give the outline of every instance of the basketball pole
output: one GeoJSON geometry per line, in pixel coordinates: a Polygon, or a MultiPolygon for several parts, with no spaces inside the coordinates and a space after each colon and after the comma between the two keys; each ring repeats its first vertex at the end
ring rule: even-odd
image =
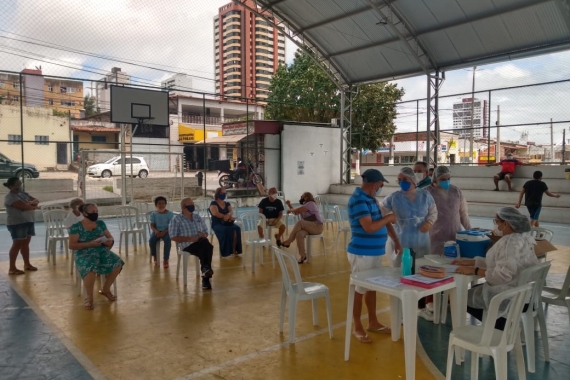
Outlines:
{"type": "Polygon", "coordinates": [[[121,153],[121,169],[122,173],[121,178],[121,185],[122,189],[121,194],[121,200],[122,206],[126,206],[126,180],[125,173],[126,175],[125,154],[126,145],[125,143],[126,135],[126,131],[125,124],[121,123],[120,125],[121,133],[120,149],[121,153]]]}

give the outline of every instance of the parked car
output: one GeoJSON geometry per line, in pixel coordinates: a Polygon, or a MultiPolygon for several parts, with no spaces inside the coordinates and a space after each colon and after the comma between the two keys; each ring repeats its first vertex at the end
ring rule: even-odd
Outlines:
{"type": "Polygon", "coordinates": [[[1,153],[0,154],[0,178],[8,178],[12,177],[27,178],[38,178],[40,174],[36,167],[33,165],[25,163],[23,164],[20,162],[14,161],[10,159],[1,153]]]}
{"type": "MultiPolygon", "coordinates": [[[[91,165],[87,169],[87,174],[90,176],[108,178],[121,175],[121,157],[117,156],[110,159],[103,163],[91,165]]],[[[125,157],[125,167],[127,176],[138,176],[141,178],[146,178],[149,173],[149,168],[144,158],[139,156],[132,156],[132,174],[131,171],[131,157],[125,157]]]]}

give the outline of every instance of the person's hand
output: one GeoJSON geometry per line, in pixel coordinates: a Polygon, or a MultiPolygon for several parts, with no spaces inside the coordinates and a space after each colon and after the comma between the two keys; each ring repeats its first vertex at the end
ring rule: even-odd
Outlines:
{"type": "Polygon", "coordinates": [[[228,215],[230,214],[226,214],[223,216],[223,220],[226,221],[228,221],[230,216],[228,215]]]}
{"type": "Polygon", "coordinates": [[[560,198],[560,194],[556,194],[555,197],[556,198],[560,198]]]}
{"type": "Polygon", "coordinates": [[[462,274],[465,275],[475,275],[475,267],[469,266],[460,266],[456,269],[456,273],[462,274]]]}
{"type": "Polygon", "coordinates": [[[391,213],[382,218],[382,219],[386,219],[388,223],[392,223],[390,224],[396,223],[397,219],[396,215],[393,213],[391,213]]]}
{"type": "Polygon", "coordinates": [[[420,232],[425,233],[429,231],[432,225],[430,221],[426,222],[420,227],[420,232]]]}
{"type": "Polygon", "coordinates": [[[515,205],[515,209],[516,207],[517,209],[521,207],[519,206],[522,204],[518,203],[515,205]]]}
{"type": "Polygon", "coordinates": [[[291,204],[290,200],[286,200],[285,204],[286,203],[289,207],[292,207],[291,204]]]}
{"type": "Polygon", "coordinates": [[[39,201],[38,200],[34,200],[29,203],[33,206],[37,206],[39,203],[39,201]]]}
{"type": "Polygon", "coordinates": [[[201,232],[201,230],[198,234],[199,237],[206,237],[208,236],[205,232],[201,232]]]}
{"type": "Polygon", "coordinates": [[[456,259],[451,262],[451,265],[468,266],[474,265],[473,264],[473,260],[471,259],[456,259]]]}
{"type": "Polygon", "coordinates": [[[94,240],[93,239],[90,243],[89,241],[89,247],[97,247],[101,245],[102,243],[102,242],[101,238],[98,238],[94,240]]]}
{"type": "Polygon", "coordinates": [[[398,242],[394,242],[394,251],[397,253],[395,254],[399,254],[403,252],[403,248],[400,242],[401,241],[396,241],[398,242]]]}

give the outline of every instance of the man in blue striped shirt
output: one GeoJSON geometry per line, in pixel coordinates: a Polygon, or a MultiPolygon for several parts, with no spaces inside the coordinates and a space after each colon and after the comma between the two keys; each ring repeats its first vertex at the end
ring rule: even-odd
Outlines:
{"type": "MultiPolygon", "coordinates": [[[[383,217],[377,201],[375,197],[379,195],[384,184],[388,182],[383,176],[381,172],[375,169],[368,169],[362,175],[363,185],[355,190],[348,203],[348,214],[352,235],[347,250],[347,255],[353,273],[381,267],[381,256],[385,254],[385,248],[388,235],[394,240],[396,250],[401,250],[400,242],[391,224],[396,222],[396,216],[392,213],[383,217]]],[[[376,292],[370,291],[360,287],[356,287],[353,312],[354,326],[353,334],[360,342],[367,343],[371,342],[365,331],[361,321],[362,301],[364,297],[368,312],[369,320],[368,331],[383,333],[391,333],[390,329],[379,322],[376,315],[376,292]]]]}

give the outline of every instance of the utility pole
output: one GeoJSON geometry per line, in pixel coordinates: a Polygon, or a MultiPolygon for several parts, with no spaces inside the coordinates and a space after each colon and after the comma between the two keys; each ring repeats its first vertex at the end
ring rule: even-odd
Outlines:
{"type": "Polygon", "coordinates": [[[497,129],[497,139],[495,153],[495,162],[499,162],[501,160],[502,156],[501,152],[500,133],[500,105],[497,105],[497,119],[496,123],[497,129]]]}
{"type": "Polygon", "coordinates": [[[563,129],[562,147],[562,155],[561,160],[562,158],[562,164],[565,164],[565,152],[566,144],[565,129],[563,129]]]}
{"type": "MultiPolygon", "coordinates": [[[[472,86],[471,107],[471,119],[470,140],[469,161],[471,164],[473,161],[473,156],[474,136],[474,124],[473,126],[474,120],[474,105],[475,97],[474,99],[475,83],[475,75],[477,67],[475,66],[474,65],[473,71],[472,86]]],[[[481,124],[481,119],[480,121],[480,126],[481,124]]]]}
{"type": "Polygon", "coordinates": [[[550,135],[551,139],[550,156],[550,161],[551,163],[554,162],[554,145],[553,130],[553,126],[552,117],[550,120],[550,135]]]}

